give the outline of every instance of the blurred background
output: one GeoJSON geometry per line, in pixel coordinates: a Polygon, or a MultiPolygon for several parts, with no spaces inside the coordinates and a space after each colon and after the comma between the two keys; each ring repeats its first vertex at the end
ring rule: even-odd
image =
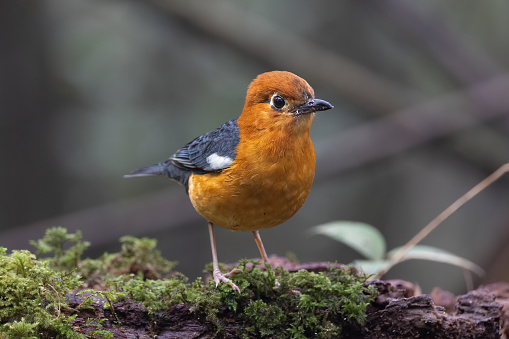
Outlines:
{"type": "MultiPolygon", "coordinates": [[[[93,243],[86,255],[93,257],[120,249],[118,238],[126,234],[157,238],[163,255],[180,263],[177,269],[193,278],[202,275],[203,266],[212,260],[206,223],[192,208],[183,188],[164,178],[122,179],[122,175],[138,167],[164,160],[187,142],[237,116],[242,109],[247,87],[256,74],[272,70],[287,70],[302,76],[313,86],[317,97],[335,104],[334,110],[318,113],[311,132],[317,155],[317,170],[314,186],[303,208],[288,223],[260,233],[269,254],[294,256],[302,262],[317,261],[349,262],[362,256],[326,236],[309,236],[310,227],[334,220],[362,221],[376,226],[386,236],[388,249],[402,245],[461,195],[509,159],[509,1],[312,1],[214,1],[36,0],[0,2],[0,190],[0,245],[12,249],[34,249],[28,241],[40,238],[48,227],[59,226],[82,231],[85,239],[93,243]]],[[[509,176],[504,177],[464,206],[422,242],[472,260],[488,272],[476,284],[509,279],[509,176]]],[[[458,293],[466,291],[462,271],[454,266],[411,260],[397,266],[386,276],[419,283],[426,293],[436,286],[458,293]]],[[[226,263],[259,256],[251,234],[217,229],[218,260],[226,263]]]]}

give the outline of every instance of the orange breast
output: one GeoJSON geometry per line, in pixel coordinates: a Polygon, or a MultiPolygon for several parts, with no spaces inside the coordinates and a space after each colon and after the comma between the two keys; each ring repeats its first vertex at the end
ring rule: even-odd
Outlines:
{"type": "MultiPolygon", "coordinates": [[[[236,159],[230,167],[221,172],[199,175],[191,175],[189,185],[190,200],[197,211],[207,220],[219,226],[233,230],[251,231],[269,228],[279,225],[294,215],[305,202],[311,187],[315,170],[315,155],[313,146],[309,136],[309,129],[312,119],[311,115],[306,121],[300,122],[302,128],[276,124],[266,130],[251,130],[247,128],[241,128],[241,140],[238,146],[236,159]],[[291,127],[288,131],[283,129],[291,127]]],[[[243,124],[239,120],[239,128],[243,124]]]]}

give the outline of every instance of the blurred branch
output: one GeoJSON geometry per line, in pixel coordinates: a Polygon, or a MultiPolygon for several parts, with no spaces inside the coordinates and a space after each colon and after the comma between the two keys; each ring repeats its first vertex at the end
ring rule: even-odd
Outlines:
{"type": "Polygon", "coordinates": [[[380,10],[387,16],[389,21],[398,26],[398,30],[418,41],[424,53],[431,54],[446,71],[454,76],[463,85],[472,85],[478,81],[483,80],[504,72],[503,68],[484,52],[471,40],[469,35],[461,34],[438,12],[434,12],[430,6],[420,2],[413,2],[398,0],[392,0],[380,2],[375,0],[364,3],[367,9],[376,10],[376,15],[380,15],[380,10]]]}
{"type": "MultiPolygon", "coordinates": [[[[411,2],[403,0],[391,0],[387,1],[372,1],[364,2],[366,9],[375,12],[378,17],[381,13],[387,17],[388,21],[395,25],[398,32],[403,32],[406,39],[410,38],[416,42],[416,47],[429,56],[448,74],[452,76],[456,82],[463,86],[475,85],[477,81],[482,81],[504,73],[504,67],[482,49],[472,40],[471,35],[452,25],[450,18],[445,18],[442,12],[436,12],[435,7],[419,2],[411,2]]],[[[448,149],[470,161],[474,161],[477,166],[498,166],[501,159],[505,159],[506,152],[504,145],[509,144],[509,139],[506,131],[488,126],[483,126],[481,131],[478,127],[475,132],[470,131],[467,138],[455,137],[452,145],[446,145],[448,149]],[[486,140],[494,141],[499,147],[490,147],[487,153],[486,140]]]]}
{"type": "Polygon", "coordinates": [[[174,189],[166,190],[131,199],[91,208],[61,216],[14,228],[1,233],[0,245],[12,249],[27,248],[29,240],[42,238],[46,229],[53,226],[65,226],[71,233],[81,229],[84,239],[99,247],[109,244],[120,236],[128,234],[136,236],[154,233],[166,229],[174,228],[195,221],[199,221],[200,217],[194,210],[181,187],[174,187],[174,189]]]}
{"type": "Polygon", "coordinates": [[[401,86],[325,49],[298,35],[281,27],[277,27],[273,23],[262,18],[250,15],[233,2],[221,0],[208,1],[186,0],[172,1],[152,0],[158,7],[179,16],[207,33],[227,42],[255,57],[283,70],[293,71],[314,83],[319,83],[332,89],[348,100],[379,113],[388,113],[416,102],[420,97],[417,93],[407,87],[401,86]]]}
{"type": "Polygon", "coordinates": [[[509,115],[509,73],[469,87],[463,91],[458,91],[395,113],[387,117],[372,121],[346,131],[331,138],[327,141],[323,142],[317,150],[317,179],[322,179],[372,162],[450,134],[486,121],[509,115]]]}

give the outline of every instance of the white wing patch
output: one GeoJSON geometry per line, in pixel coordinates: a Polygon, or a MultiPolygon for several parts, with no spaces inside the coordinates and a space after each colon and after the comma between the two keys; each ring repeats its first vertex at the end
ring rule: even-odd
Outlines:
{"type": "Polygon", "coordinates": [[[213,153],[207,157],[207,162],[209,166],[212,170],[218,170],[223,169],[229,166],[233,161],[233,159],[227,156],[221,156],[216,153],[213,153]]]}

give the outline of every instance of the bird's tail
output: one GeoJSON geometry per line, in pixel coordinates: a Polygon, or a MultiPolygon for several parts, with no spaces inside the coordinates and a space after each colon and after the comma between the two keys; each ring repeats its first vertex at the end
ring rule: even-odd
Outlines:
{"type": "Polygon", "coordinates": [[[167,164],[163,162],[164,163],[160,163],[152,165],[151,165],[137,169],[126,175],[124,175],[124,178],[139,177],[146,176],[150,176],[167,175],[167,164]]]}

